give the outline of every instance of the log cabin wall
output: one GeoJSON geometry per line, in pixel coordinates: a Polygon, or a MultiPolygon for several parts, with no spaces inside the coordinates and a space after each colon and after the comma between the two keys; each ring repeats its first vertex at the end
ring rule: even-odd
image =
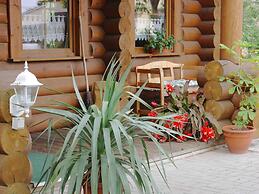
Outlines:
{"type": "MultiPolygon", "coordinates": [[[[72,66],[77,81],[80,92],[84,95],[85,89],[84,70],[82,60],[67,60],[65,61],[51,61],[29,62],[30,71],[34,73],[44,85],[40,90],[37,98],[36,105],[41,105],[40,106],[53,104],[53,100],[61,101],[77,105],[77,101],[74,95],[74,91],[71,76],[71,68],[72,66]]],[[[82,6],[86,6],[89,12],[85,13],[82,13],[83,23],[83,28],[89,29],[88,37],[84,36],[86,48],[89,46],[87,56],[91,56],[87,60],[87,65],[90,83],[91,86],[93,82],[101,80],[104,71],[106,67],[102,58],[103,58],[105,51],[102,41],[104,36],[104,32],[101,26],[104,19],[101,9],[105,2],[106,1],[93,0],[88,3],[87,1],[82,1],[82,6]]],[[[9,55],[9,45],[8,43],[10,35],[8,35],[8,0],[0,0],[0,90],[4,90],[10,88],[10,84],[14,81],[16,77],[23,69],[24,64],[17,62],[13,63],[8,61],[9,55]]],[[[47,122],[44,122],[39,125],[34,126],[37,123],[51,117],[52,116],[34,111],[33,110],[32,115],[28,120],[28,126],[33,126],[35,127],[30,127],[30,132],[36,132],[43,129],[47,126],[47,122]]],[[[0,108],[5,107],[6,111],[3,112],[9,115],[8,106],[8,95],[2,95],[5,96],[5,100],[0,100],[1,107],[0,108]]],[[[10,116],[8,115],[5,117],[10,123],[10,116]]],[[[1,110],[0,112],[0,118],[1,116],[1,110]]]]}
{"type": "Polygon", "coordinates": [[[202,61],[202,64],[205,64],[213,60],[218,60],[220,57],[220,50],[219,48],[220,40],[221,8],[221,0],[199,0],[200,3],[202,7],[199,14],[201,21],[199,25],[199,29],[201,33],[201,35],[199,39],[199,42],[201,46],[201,51],[200,49],[199,55],[202,61]]]}

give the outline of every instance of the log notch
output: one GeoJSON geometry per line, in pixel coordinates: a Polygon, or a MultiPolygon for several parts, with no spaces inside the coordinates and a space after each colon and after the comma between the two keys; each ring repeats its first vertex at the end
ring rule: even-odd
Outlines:
{"type": "Polygon", "coordinates": [[[214,60],[218,60],[220,57],[220,52],[219,48],[220,40],[220,35],[221,7],[221,0],[199,0],[199,1],[202,6],[201,10],[199,13],[201,20],[199,27],[200,30],[202,35],[200,37],[199,42],[201,46],[201,49],[199,55],[202,61],[206,63],[209,61],[214,60]]]}
{"type": "Polygon", "coordinates": [[[17,193],[25,194],[29,194],[31,193],[30,190],[29,186],[27,184],[23,183],[15,183],[7,187],[4,187],[1,191],[0,189],[0,194],[2,190],[3,194],[19,194],[17,193]]]}
{"type": "Polygon", "coordinates": [[[4,61],[7,60],[8,56],[8,51],[9,47],[8,45],[9,41],[8,30],[8,18],[7,5],[7,1],[1,1],[0,4],[0,38],[0,61],[4,61]]]}
{"type": "MultiPolygon", "coordinates": [[[[242,35],[243,5],[243,0],[236,0],[234,3],[233,0],[222,0],[222,8],[221,19],[222,17],[221,24],[221,43],[226,45],[230,47],[232,46],[234,42],[242,39],[242,35]]],[[[221,59],[231,60],[235,61],[234,60],[227,51],[223,50],[221,50],[220,55],[221,55],[221,59]]]]}
{"type": "Polygon", "coordinates": [[[12,89],[9,89],[5,90],[0,90],[0,122],[9,123],[10,123],[12,118],[10,114],[9,101],[10,97],[14,94],[14,90],[12,89]]]}
{"type": "Polygon", "coordinates": [[[210,113],[215,117],[215,119],[219,120],[230,119],[235,110],[234,107],[233,103],[229,100],[222,101],[208,100],[205,105],[205,111],[209,112],[210,113]]]}

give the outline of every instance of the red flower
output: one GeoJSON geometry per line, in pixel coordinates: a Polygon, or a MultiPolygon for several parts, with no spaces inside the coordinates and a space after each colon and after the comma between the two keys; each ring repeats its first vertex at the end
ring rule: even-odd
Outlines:
{"type": "Polygon", "coordinates": [[[192,137],[194,135],[190,132],[184,131],[183,134],[187,136],[192,137]]]}
{"type": "Polygon", "coordinates": [[[177,136],[176,142],[177,141],[179,143],[181,143],[187,140],[188,139],[184,136],[177,136]]]}
{"type": "Polygon", "coordinates": [[[154,101],[152,101],[151,104],[153,107],[157,107],[158,105],[158,103],[154,101]]]}
{"type": "Polygon", "coordinates": [[[150,111],[148,114],[148,116],[152,117],[156,117],[157,115],[158,114],[154,111],[150,111]]]}
{"type": "Polygon", "coordinates": [[[183,129],[185,123],[188,122],[188,114],[186,113],[182,115],[179,115],[175,116],[172,118],[176,121],[173,122],[174,127],[176,128],[183,129]]]}
{"type": "Polygon", "coordinates": [[[183,122],[179,121],[175,121],[174,123],[173,121],[173,125],[175,128],[182,129],[183,129],[184,126],[183,122]]]}
{"type": "Polygon", "coordinates": [[[166,128],[170,128],[170,124],[169,123],[165,123],[164,126],[166,128]]]}
{"type": "Polygon", "coordinates": [[[168,94],[170,94],[174,91],[174,87],[169,83],[165,85],[167,86],[165,87],[168,94]]]}
{"type": "Polygon", "coordinates": [[[211,139],[214,139],[215,138],[215,134],[213,129],[207,125],[210,124],[206,121],[204,125],[204,126],[201,127],[201,141],[206,142],[207,142],[211,139]]]}

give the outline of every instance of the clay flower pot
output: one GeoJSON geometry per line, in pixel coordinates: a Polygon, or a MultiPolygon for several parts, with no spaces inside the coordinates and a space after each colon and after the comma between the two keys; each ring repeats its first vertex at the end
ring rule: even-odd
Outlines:
{"type": "Polygon", "coordinates": [[[245,130],[237,130],[235,125],[228,125],[223,127],[223,132],[225,139],[226,145],[227,143],[228,148],[231,153],[240,154],[246,153],[247,152],[252,140],[253,136],[253,135],[256,130],[254,127],[250,126],[245,130]]]}

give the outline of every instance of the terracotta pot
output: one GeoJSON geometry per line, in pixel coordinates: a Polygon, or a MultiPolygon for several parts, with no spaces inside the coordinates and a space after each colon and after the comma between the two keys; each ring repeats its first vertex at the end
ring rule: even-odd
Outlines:
{"type": "Polygon", "coordinates": [[[253,136],[253,135],[256,130],[254,127],[247,127],[247,130],[237,130],[235,125],[228,125],[223,127],[223,132],[225,139],[226,145],[227,143],[228,148],[231,153],[240,154],[246,153],[247,152],[252,140],[253,136]]]}

